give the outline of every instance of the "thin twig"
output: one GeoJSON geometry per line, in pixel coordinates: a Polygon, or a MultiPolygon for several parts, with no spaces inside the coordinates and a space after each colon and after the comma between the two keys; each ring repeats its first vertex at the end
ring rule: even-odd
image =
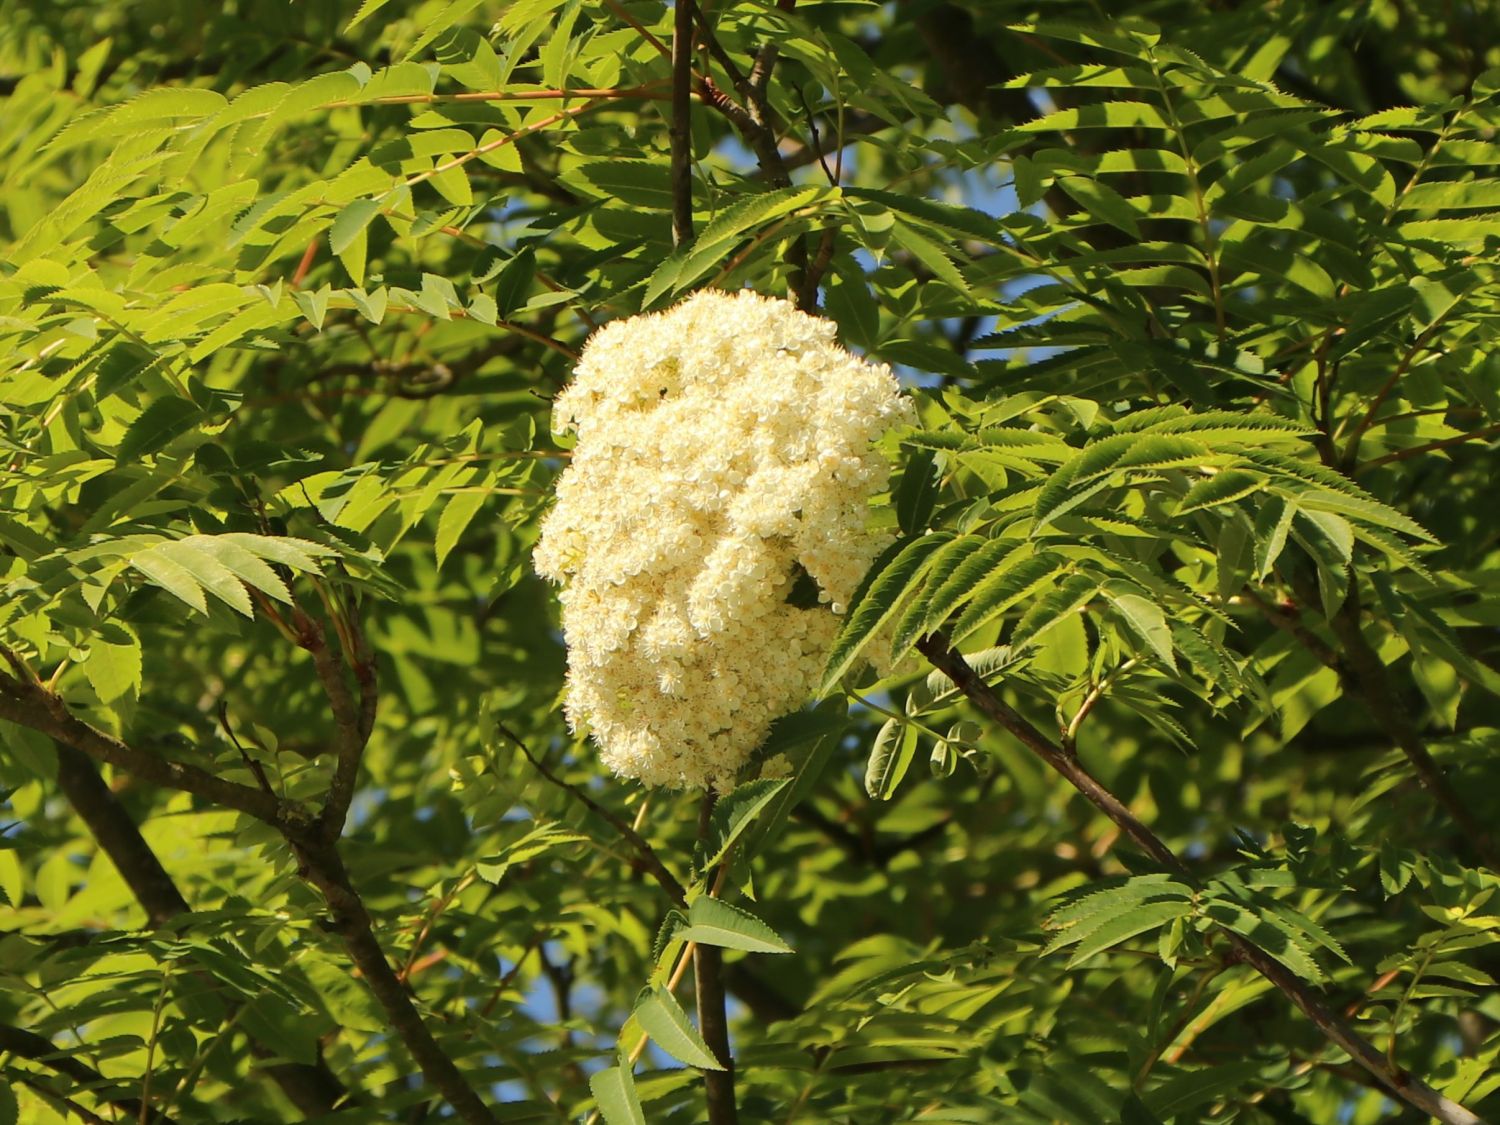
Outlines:
{"type": "MultiPolygon", "coordinates": [[[[1343,604],[1327,623],[1339,643],[1345,661],[1329,665],[1339,672],[1352,692],[1363,698],[1372,718],[1403,753],[1422,784],[1447,813],[1481,863],[1493,870],[1500,870],[1500,854],[1486,826],[1480,823],[1428,750],[1414,722],[1400,700],[1382,659],[1362,634],[1360,594],[1357,582],[1352,582],[1343,604]]],[[[1298,598],[1309,603],[1318,595],[1309,580],[1294,577],[1294,590],[1298,598]]]]}
{"type": "MultiPolygon", "coordinates": [[[[959,688],[972,705],[1022,743],[1061,776],[1163,868],[1192,882],[1196,881],[1184,862],[1110,791],[1097,781],[1081,764],[1000,699],[941,633],[919,640],[918,649],[959,688]]],[[[1480,1118],[1411,1075],[1390,1069],[1384,1056],[1325,1005],[1316,993],[1261,947],[1232,931],[1225,931],[1229,942],[1242,958],[1288,998],[1332,1041],[1375,1077],[1390,1095],[1448,1125],[1484,1125],[1480,1118]]]]}
{"type": "MultiPolygon", "coordinates": [[[[311,654],[318,679],[324,690],[335,724],[335,756],[334,771],[319,819],[321,829],[326,839],[335,840],[341,835],[355,789],[370,724],[373,720],[374,697],[373,686],[362,694],[363,698],[357,703],[345,677],[343,664],[331,649],[327,628],[298,609],[293,620],[299,645],[311,654]]],[[[340,635],[340,647],[348,661],[354,643],[345,639],[332,603],[320,585],[319,591],[340,635]]]]}
{"type": "Polygon", "coordinates": [[[651,45],[666,58],[672,58],[671,50],[657,37],[632,16],[617,0],[605,0],[606,6],[623,21],[633,28],[651,45]]]}
{"type": "Polygon", "coordinates": [[[666,866],[651,845],[628,823],[610,810],[601,805],[580,788],[562,779],[552,772],[508,726],[496,719],[498,730],[519,749],[535,769],[550,783],[568,793],[611,826],[635,851],[641,864],[666,892],[674,904],[681,906],[686,905],[686,891],[681,883],[666,866]]]}
{"type": "Polygon", "coordinates": [[[243,763],[256,779],[263,790],[274,795],[274,791],[261,764],[251,756],[237,737],[229,720],[227,702],[220,700],[217,713],[221,728],[239,753],[243,763]]]}
{"type": "Polygon", "coordinates": [[[1382,465],[1441,450],[1469,442],[1500,436],[1500,424],[1494,424],[1473,432],[1469,432],[1390,453],[1359,464],[1352,469],[1353,473],[1358,474],[1382,465]]]}

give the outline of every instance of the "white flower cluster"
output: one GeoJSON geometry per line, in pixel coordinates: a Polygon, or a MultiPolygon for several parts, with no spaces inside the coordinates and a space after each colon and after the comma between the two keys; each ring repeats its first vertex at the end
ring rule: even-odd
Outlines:
{"type": "Polygon", "coordinates": [[[589,339],[570,385],[554,402],[554,429],[577,432],[572,460],[557,484],[557,503],[545,520],[533,560],[539,573],[559,583],[569,660],[568,719],[575,729],[588,726],[609,769],[650,785],[725,790],[776,719],[801,705],[817,681],[844,609],[868,567],[890,537],[867,530],[868,500],[887,486],[890,465],[872,444],[887,429],[914,416],[887,367],[870,364],[837,346],[833,324],[756,293],[707,290],[664,312],[613,322],[589,339]],[[800,608],[787,597],[803,574],[816,583],[819,605],[800,608]]]}

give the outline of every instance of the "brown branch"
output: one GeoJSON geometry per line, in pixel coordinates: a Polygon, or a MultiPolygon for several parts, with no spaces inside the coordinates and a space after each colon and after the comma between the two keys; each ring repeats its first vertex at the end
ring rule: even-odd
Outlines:
{"type": "MultiPolygon", "coordinates": [[[[700,1034],[724,1070],[703,1070],[708,1121],[712,1125],[737,1125],[738,1117],[735,1093],[734,1060],[729,1046],[722,955],[721,948],[697,943],[693,952],[696,1005],[700,1034]]],[[[702,797],[699,812],[699,839],[705,839],[711,827],[712,812],[716,798],[711,791],[702,797]]],[[[717,884],[718,880],[710,877],[710,883],[717,884]]]]}
{"type": "Polygon", "coordinates": [[[328,629],[298,610],[293,619],[299,645],[310,653],[336,725],[334,771],[319,821],[326,840],[334,840],[341,836],[354,793],[363,756],[375,718],[378,696],[374,657],[354,611],[343,612],[320,585],[319,591],[334,627],[343,661],[339,659],[329,643],[328,629]],[[357,702],[345,676],[346,665],[360,688],[357,702]]]}
{"type": "MultiPolygon", "coordinates": [[[[191,910],[185,898],[113,791],[105,784],[92,760],[74,747],[57,744],[59,788],[145,910],[151,926],[158,927],[191,910]]],[[[327,1113],[351,1095],[322,1059],[314,1064],[288,1062],[266,1065],[265,1072],[300,1111],[314,1117],[327,1113]]],[[[262,1058],[270,1050],[252,1041],[252,1051],[262,1058]]]]}
{"type": "MultiPolygon", "coordinates": [[[[1076,757],[1064,751],[1001,699],[941,634],[919,640],[918,648],[938,670],[949,676],[972,705],[1028,748],[1067,781],[1161,867],[1195,883],[1195,879],[1182,860],[1116,797],[1090,774],[1076,757]]],[[[1448,1125],[1484,1125],[1480,1118],[1409,1074],[1390,1067],[1384,1056],[1325,1005],[1316,993],[1261,947],[1231,931],[1224,932],[1237,953],[1299,1008],[1325,1036],[1372,1074],[1388,1094],[1448,1125]]]]}
{"type": "Polygon", "coordinates": [[[59,1075],[70,1079],[105,1103],[129,1114],[131,1119],[163,1125],[175,1125],[172,1118],[143,1105],[140,1099],[111,1091],[119,1089],[119,1083],[104,1076],[76,1059],[66,1050],[58,1047],[48,1039],[29,1031],[6,1024],[0,1024],[0,1052],[6,1052],[31,1060],[59,1075]]]}
{"type": "Polygon", "coordinates": [[[184,791],[276,826],[282,819],[283,807],[275,796],[255,787],[225,780],[198,767],[172,761],[131,746],[70,714],[62,698],[39,684],[28,684],[0,675],[0,717],[41,733],[94,759],[166,788],[184,791]]]}
{"type": "Polygon", "coordinates": [[[1336,651],[1302,623],[1297,612],[1297,606],[1274,605],[1247,586],[1244,591],[1245,598],[1258,609],[1270,624],[1292,637],[1328,667],[1342,672],[1342,664],[1336,651]]]}
{"type": "Polygon", "coordinates": [[[690,0],[679,0],[674,9],[674,29],[671,47],[672,96],[669,134],[670,148],[670,177],[672,197],[672,239],[674,249],[685,246],[693,239],[691,157],[692,55],[694,32],[693,14],[695,6],[690,0]]]}
{"type": "MultiPolygon", "coordinates": [[[[332,838],[326,836],[325,821],[308,815],[301,807],[255,788],[225,781],[198,768],[172,763],[129,746],[69,714],[60,698],[38,684],[19,681],[0,676],[0,716],[48,735],[58,742],[162,786],[188,791],[260,819],[280,830],[299,858],[299,872],[323,893],[348,952],[385,1010],[392,1025],[427,1078],[468,1125],[491,1125],[493,1118],[451,1060],[433,1038],[374,937],[367,911],[350,883],[332,838]]],[[[360,715],[320,627],[298,611],[296,639],[311,648],[344,738],[360,730],[360,715]],[[330,668],[338,675],[324,679],[330,668]]]]}
{"type": "Polygon", "coordinates": [[[112,863],[144,910],[151,927],[160,927],[173,917],[188,912],[189,906],[155,853],[145,841],[133,820],[101,777],[91,758],[72,746],[59,743],[57,747],[57,782],[64,795],[112,863]]]}
{"type": "Polygon", "coordinates": [[[350,880],[336,846],[316,831],[287,834],[300,863],[300,872],[321,892],[329,907],[333,923],[353,961],[428,1082],[445,1098],[461,1120],[471,1125],[493,1125],[495,1119],[443,1048],[438,1044],[374,936],[370,916],[350,880]]]}
{"type": "MultiPolygon", "coordinates": [[[[698,93],[702,100],[726,117],[755,154],[763,177],[776,187],[791,186],[791,178],[771,116],[766,90],[775,61],[775,52],[763,49],[758,55],[751,78],[739,81],[738,71],[723,53],[709,27],[705,23],[702,27],[704,42],[725,67],[747,101],[742,105],[718,88],[709,75],[699,76],[698,93]]],[[[788,292],[799,308],[810,313],[816,310],[816,281],[811,285],[812,297],[808,298],[809,263],[806,244],[800,236],[794,239],[787,252],[787,261],[791,268],[788,279],[788,292]]],[[[792,9],[789,1],[777,4],[784,12],[792,9]]]]}
{"type": "Polygon", "coordinates": [[[605,0],[605,5],[623,21],[633,28],[662,55],[670,59],[672,57],[670,49],[657,37],[632,16],[617,0],[605,0]]]}
{"type": "Polygon", "coordinates": [[[686,906],[686,891],[681,883],[659,857],[653,847],[627,822],[597,802],[582,789],[564,780],[551,771],[508,726],[496,719],[497,730],[520,750],[530,763],[549,783],[568,793],[608,824],[634,849],[642,866],[666,892],[674,905],[686,906]]]}
{"type": "Polygon", "coordinates": [[[1500,424],[1494,424],[1473,432],[1469,432],[1390,453],[1359,464],[1351,470],[1356,474],[1361,473],[1379,466],[1474,441],[1500,436],[1500,424]]]}

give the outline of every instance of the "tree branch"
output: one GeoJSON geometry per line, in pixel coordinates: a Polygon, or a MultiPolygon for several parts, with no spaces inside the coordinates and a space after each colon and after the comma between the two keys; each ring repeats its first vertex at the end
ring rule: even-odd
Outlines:
{"type": "MultiPolygon", "coordinates": [[[[1087,772],[1078,759],[1050,741],[1017,712],[1004,703],[941,634],[919,640],[918,648],[936,668],[948,675],[972,705],[1023,744],[1072,785],[1162,867],[1196,883],[1185,863],[1116,797],[1087,772]]],[[[1372,1074],[1388,1094],[1448,1125],[1484,1125],[1480,1118],[1414,1077],[1390,1067],[1384,1056],[1323,1004],[1318,995],[1258,945],[1229,930],[1224,932],[1238,954],[1296,1005],[1326,1037],[1372,1074]]]]}
{"type": "Polygon", "coordinates": [[[354,963],[429,1083],[446,1099],[459,1118],[470,1125],[494,1125],[494,1117],[448,1055],[436,1041],[374,936],[370,918],[351,882],[336,847],[316,830],[304,834],[288,836],[301,866],[300,872],[321,892],[328,905],[335,928],[340,935],[354,963]]]}
{"type": "MultiPolygon", "coordinates": [[[[104,783],[90,757],[70,746],[57,744],[59,788],[143,907],[153,928],[162,926],[171,919],[191,912],[183,895],[112,790],[104,783]]],[[[264,1070],[299,1111],[314,1117],[327,1113],[351,1095],[321,1058],[316,1064],[289,1062],[268,1064],[264,1070]]],[[[252,1040],[252,1051],[262,1059],[270,1054],[268,1049],[252,1040]]]]}
{"type": "MultiPolygon", "coordinates": [[[[712,1125],[737,1125],[737,1107],[735,1094],[734,1061],[729,1045],[721,948],[697,943],[693,952],[696,1005],[700,1031],[705,1042],[724,1069],[703,1071],[708,1121],[712,1125]]],[[[711,826],[711,816],[716,798],[711,791],[701,799],[699,814],[699,838],[705,839],[711,826]]],[[[710,876],[710,883],[718,882],[710,876]]]]}
{"type": "Polygon", "coordinates": [[[336,840],[342,833],[357,783],[363,752],[374,724],[378,698],[374,656],[354,611],[342,613],[320,586],[320,591],[339,640],[340,651],[359,688],[358,701],[350,690],[342,664],[331,648],[327,629],[300,611],[293,617],[299,645],[311,654],[320,683],[324,688],[336,726],[334,771],[319,821],[326,840],[336,840]]]}
{"type": "Polygon", "coordinates": [[[62,698],[42,685],[0,676],[0,718],[43,733],[63,745],[72,747],[92,758],[163,787],[185,791],[276,826],[282,820],[283,808],[275,796],[255,787],[228,781],[195,766],[174,762],[131,746],[69,713],[62,698]]]}
{"type": "Polygon", "coordinates": [[[56,747],[58,764],[57,782],[64,795],[113,864],[145,911],[150,925],[158,928],[170,919],[189,911],[188,904],[154,852],[141,835],[133,820],[104,781],[90,758],[72,746],[58,743],[56,747]]]}
{"type": "Polygon", "coordinates": [[[0,1024],[0,1052],[7,1052],[33,1061],[59,1075],[70,1079],[105,1103],[129,1114],[132,1121],[153,1122],[157,1125],[175,1125],[173,1119],[157,1111],[146,1108],[138,1098],[113,1092],[119,1089],[119,1083],[102,1075],[44,1037],[29,1031],[6,1024],[0,1024]]]}
{"type": "Polygon", "coordinates": [[[1500,436],[1500,424],[1494,424],[1472,432],[1468,432],[1447,438],[1396,451],[1358,464],[1351,470],[1356,475],[1379,466],[1428,453],[1442,450],[1473,441],[1485,440],[1500,436]]]}
{"type": "MultiPolygon", "coordinates": [[[[742,105],[721,90],[708,75],[700,76],[697,89],[701,99],[725,116],[755,154],[763,177],[776,187],[791,186],[791,177],[782,153],[766,95],[776,56],[775,50],[763,47],[757,55],[751,77],[741,80],[738,70],[723,52],[711,30],[705,23],[702,28],[704,42],[738,85],[746,103],[742,105]]],[[[787,261],[791,268],[788,280],[788,291],[798,308],[810,312],[815,310],[817,282],[813,280],[811,303],[808,298],[809,278],[807,246],[801,236],[794,238],[787,252],[787,261]]],[[[778,7],[787,12],[792,6],[791,0],[780,0],[778,7]]],[[[696,6],[692,0],[683,0],[690,11],[696,6]]]]}
{"type": "MultiPolygon", "coordinates": [[[[68,713],[62,699],[40,685],[0,676],[0,716],[48,735],[57,742],[165,787],[182,789],[263,820],[280,830],[299,858],[299,873],[322,892],[353,961],[363,974],[395,1029],[426,1077],[468,1125],[493,1125],[490,1113],[430,1033],[374,937],[367,911],[353,888],[324,821],[262,790],[223,780],[196,767],[178,765],[131,747],[68,713]]],[[[321,629],[299,612],[299,640],[312,651],[343,735],[360,732],[362,710],[356,706],[321,629]]],[[[345,650],[358,653],[358,643],[345,650]]]]}
{"type": "Polygon", "coordinates": [[[670,129],[670,177],[672,196],[672,236],[674,249],[687,245],[693,238],[691,160],[691,125],[693,18],[695,6],[690,0],[679,0],[674,9],[674,29],[671,47],[672,93],[670,129]]]}

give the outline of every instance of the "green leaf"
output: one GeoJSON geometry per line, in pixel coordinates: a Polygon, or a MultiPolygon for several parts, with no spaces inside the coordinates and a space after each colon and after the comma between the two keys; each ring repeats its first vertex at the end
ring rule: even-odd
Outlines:
{"type": "Polygon", "coordinates": [[[600,1071],[590,1076],[589,1085],[606,1125],[647,1125],[630,1064],[623,1063],[600,1071]]]}
{"type": "Polygon", "coordinates": [[[88,658],[83,666],[86,677],[102,703],[109,704],[122,697],[138,695],[142,680],[142,657],[139,643],[133,639],[127,644],[118,644],[97,640],[90,645],[88,658]]]}
{"type": "Polygon", "coordinates": [[[833,691],[878,630],[889,621],[921,576],[934,551],[952,537],[947,533],[926,535],[919,539],[898,541],[878,558],[854,598],[854,602],[830,652],[818,694],[823,697],[833,691]]]}
{"type": "MultiPolygon", "coordinates": [[[[920,637],[934,631],[949,614],[956,595],[951,593],[947,602],[939,601],[939,595],[949,588],[949,582],[967,560],[994,542],[966,534],[939,548],[933,557],[921,591],[907,606],[896,623],[892,643],[892,660],[896,663],[906,654],[920,637]]],[[[987,570],[986,566],[981,569],[976,567],[968,583],[971,587],[987,570]]]]}
{"type": "Polygon", "coordinates": [[[525,304],[535,273],[535,252],[528,245],[511,258],[503,268],[496,282],[495,300],[500,318],[508,318],[525,304]]]}
{"type": "Polygon", "coordinates": [[[911,765],[917,744],[917,735],[914,727],[895,719],[888,719],[880,728],[874,741],[865,771],[865,789],[870,798],[888,801],[911,765]]]}
{"type": "Polygon", "coordinates": [[[207,614],[207,605],[203,588],[192,573],[174,560],[147,551],[131,559],[131,565],[154,584],[164,589],[201,613],[207,614]]]}
{"type": "Polygon", "coordinates": [[[188,432],[205,417],[197,405],[188,399],[172,396],[155,399],[130,425],[121,440],[116,452],[116,461],[122,465],[137,461],[145,455],[159,451],[176,438],[188,432]]]}
{"type": "Polygon", "coordinates": [[[675,933],[674,938],[700,944],[759,953],[791,953],[792,949],[765,923],[748,912],[705,894],[695,898],[688,911],[689,925],[675,933]]]}
{"type": "Polygon", "coordinates": [[[1218,1062],[1202,1069],[1176,1075],[1146,1095],[1148,1104],[1161,1118],[1173,1118],[1188,1113],[1209,1102],[1223,1099],[1234,1091],[1259,1079],[1263,1064],[1256,1060],[1218,1062]]]}
{"type": "Polygon", "coordinates": [[[1186,917],[1192,913],[1192,902],[1174,898],[1164,901],[1143,903],[1099,926],[1077,943],[1077,947],[1069,959],[1068,968],[1072,968],[1098,953],[1111,949],[1136,936],[1156,929],[1177,918],[1186,917]]]}
{"type": "Polygon", "coordinates": [[[504,836],[516,836],[499,849],[476,863],[476,873],[488,883],[499,885],[512,866],[530,860],[561,846],[587,841],[588,837],[553,823],[519,822],[527,827],[518,836],[509,824],[500,830],[504,836]]]}
{"type": "Polygon", "coordinates": [[[584,163],[578,166],[570,178],[581,180],[592,186],[611,201],[628,206],[660,211],[670,211],[673,203],[669,169],[666,163],[628,159],[584,163]]]}
{"type": "Polygon", "coordinates": [[[1141,592],[1129,592],[1127,588],[1112,584],[1104,588],[1110,602],[1132,631],[1167,667],[1175,670],[1176,663],[1171,631],[1168,625],[1166,614],[1162,607],[1141,592]]]}
{"type": "Polygon", "coordinates": [[[375,216],[381,212],[382,204],[378,199],[359,199],[345,206],[334,220],[330,228],[329,235],[330,247],[335,254],[342,254],[353,242],[355,238],[363,233],[375,216]]]}
{"type": "Polygon", "coordinates": [[[147,556],[154,561],[168,561],[178,566],[202,587],[246,617],[253,617],[249,595],[236,575],[210,552],[202,549],[201,543],[195,539],[163,542],[143,553],[130,557],[131,565],[145,573],[142,559],[147,556]]]}
{"type": "Polygon", "coordinates": [[[1239,469],[1224,469],[1195,482],[1183,497],[1177,509],[1177,515],[1183,515],[1236,501],[1252,494],[1262,488],[1265,482],[1262,476],[1239,469]]]}
{"type": "Polygon", "coordinates": [[[952,626],[950,637],[953,643],[958,643],[1008,609],[1036,593],[1070,567],[1068,562],[1063,556],[1048,551],[1018,559],[1009,555],[973,591],[967,606],[952,626]]]}
{"type": "Polygon", "coordinates": [[[457,492],[449,498],[439,517],[435,541],[436,564],[441,567],[474,517],[482,507],[487,496],[482,492],[457,492]]]}
{"type": "Polygon", "coordinates": [[[820,188],[795,186],[742,197],[735,200],[717,214],[703,229],[694,243],[694,250],[712,247],[737,237],[748,230],[796,209],[820,195],[820,188]]]}
{"type": "Polygon", "coordinates": [[[738,786],[715,803],[711,821],[709,841],[702,857],[695,865],[700,869],[708,869],[722,861],[735,843],[752,825],[759,814],[773,803],[776,799],[793,782],[788,778],[754,780],[738,786]]]}
{"type": "Polygon", "coordinates": [[[691,1066],[709,1070],[724,1070],[673,995],[665,987],[658,987],[643,995],[632,1014],[642,1028],[658,1046],[673,1057],[691,1066]]]}
{"type": "Polygon", "coordinates": [[[1063,176],[1056,181],[1059,186],[1093,217],[1123,231],[1132,238],[1139,239],[1141,235],[1138,221],[1141,216],[1121,195],[1101,180],[1077,176],[1063,176]]]}
{"type": "Polygon", "coordinates": [[[1266,498],[1256,515],[1254,536],[1255,550],[1255,573],[1257,578],[1263,578],[1269,573],[1282,552],[1297,509],[1296,505],[1279,497],[1266,498]]]}
{"type": "Polygon", "coordinates": [[[1047,631],[1078,614],[1098,593],[1100,586],[1098,579],[1086,573],[1073,573],[1064,578],[1060,584],[1035,601],[1017,624],[1010,638],[1011,649],[1019,650],[1032,646],[1047,631]]]}
{"type": "Polygon", "coordinates": [[[903,533],[909,537],[917,537],[925,532],[936,502],[941,482],[941,471],[930,451],[917,450],[909,458],[895,494],[898,523],[903,533]]]}

